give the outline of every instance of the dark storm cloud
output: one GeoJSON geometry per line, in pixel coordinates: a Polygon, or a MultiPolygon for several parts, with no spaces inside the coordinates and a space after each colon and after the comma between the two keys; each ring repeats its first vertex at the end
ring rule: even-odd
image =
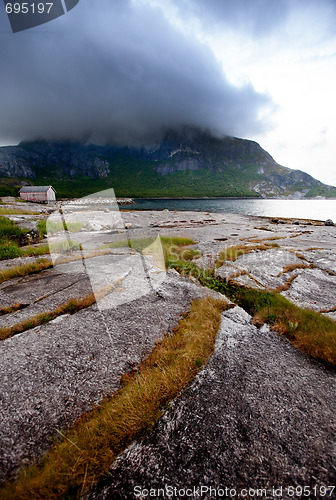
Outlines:
{"type": "Polygon", "coordinates": [[[145,5],[139,6],[127,0],[98,0],[81,0],[75,10],[42,27],[11,35],[3,15],[1,21],[0,137],[1,141],[29,140],[38,138],[102,141],[118,140],[123,142],[150,141],[163,129],[188,124],[208,128],[218,132],[245,137],[261,130],[266,122],[259,118],[262,110],[272,105],[269,97],[258,93],[249,85],[237,88],[229,83],[211,51],[194,39],[185,36],[169,24],[160,11],[145,5]]]}

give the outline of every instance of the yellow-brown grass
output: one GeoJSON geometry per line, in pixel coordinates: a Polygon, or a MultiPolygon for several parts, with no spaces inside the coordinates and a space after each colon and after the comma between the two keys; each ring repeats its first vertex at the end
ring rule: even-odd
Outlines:
{"type": "Polygon", "coordinates": [[[292,248],[286,248],[286,252],[287,251],[295,255],[300,259],[306,262],[308,262],[306,258],[299,252],[296,250],[292,248]]]}
{"type": "Polygon", "coordinates": [[[295,270],[300,269],[310,268],[311,266],[308,264],[301,262],[299,263],[298,263],[286,265],[278,275],[278,277],[279,277],[284,274],[291,272],[295,270]]]}
{"type": "Polygon", "coordinates": [[[302,263],[298,263],[294,264],[290,264],[284,267],[282,273],[288,273],[294,270],[307,268],[310,267],[308,264],[302,263]]]}
{"type": "Polygon", "coordinates": [[[40,212],[34,211],[30,211],[21,209],[1,208],[0,209],[0,215],[40,215],[40,212]]]}
{"type": "Polygon", "coordinates": [[[268,291],[236,285],[219,278],[210,273],[195,275],[202,284],[225,295],[238,305],[244,309],[253,317],[256,324],[260,325],[267,323],[280,334],[286,335],[297,347],[316,359],[329,365],[336,366],[336,322],[322,314],[306,309],[301,308],[292,303],[280,294],[273,291],[268,291]]]}
{"type": "Polygon", "coordinates": [[[65,314],[73,314],[79,310],[90,306],[97,301],[93,293],[81,299],[75,299],[73,298],[51,311],[38,314],[30,318],[9,327],[4,327],[0,328],[0,340],[4,340],[22,332],[49,322],[59,316],[65,314]]]}
{"type": "Polygon", "coordinates": [[[16,303],[15,303],[8,307],[4,307],[0,308],[0,316],[7,315],[5,314],[10,314],[18,310],[22,309],[26,307],[26,304],[16,303]]]}
{"type": "Polygon", "coordinates": [[[35,315],[10,327],[4,327],[0,328],[0,340],[4,340],[15,335],[49,322],[61,315],[66,314],[73,314],[82,309],[89,307],[104,297],[116,287],[120,285],[121,280],[117,280],[116,282],[103,288],[95,293],[91,293],[79,299],[73,298],[70,299],[53,310],[35,315]]]}
{"type": "Polygon", "coordinates": [[[88,259],[106,255],[110,254],[112,252],[108,249],[104,250],[99,250],[86,253],[82,251],[77,251],[75,252],[80,252],[80,254],[67,256],[61,255],[57,258],[55,262],[55,266],[78,261],[85,259],[88,259]]]}
{"type": "Polygon", "coordinates": [[[299,275],[294,275],[290,277],[286,280],[286,281],[284,285],[281,285],[272,290],[275,292],[280,293],[280,292],[289,290],[290,287],[292,283],[298,276],[299,275]]]}
{"type": "Polygon", "coordinates": [[[176,397],[183,388],[192,381],[200,367],[205,363],[213,351],[216,336],[220,323],[221,313],[227,306],[225,302],[211,298],[205,298],[193,303],[190,312],[182,318],[172,335],[166,335],[164,339],[157,343],[153,351],[146,360],[142,362],[137,370],[123,377],[121,387],[114,395],[107,399],[98,407],[87,414],[75,424],[73,428],[65,434],[60,432],[54,447],[39,465],[34,466],[24,471],[16,483],[7,485],[0,492],[1,498],[28,500],[35,498],[45,498],[52,499],[67,498],[70,492],[73,498],[83,493],[94,481],[108,473],[108,469],[118,455],[133,441],[142,437],[160,417],[169,401],[176,397]]]}
{"type": "Polygon", "coordinates": [[[285,239],[288,237],[286,236],[276,236],[272,237],[264,238],[253,237],[249,237],[244,239],[244,241],[247,241],[253,243],[267,243],[267,242],[276,240],[285,239]]]}
{"type": "Polygon", "coordinates": [[[233,291],[236,303],[242,307],[253,316],[254,323],[260,326],[265,323],[269,324],[273,330],[280,334],[287,336],[293,344],[304,351],[311,356],[318,360],[336,366],[336,323],[329,318],[321,314],[308,309],[304,309],[297,306],[278,293],[249,289],[243,287],[237,288],[233,291]]]}
{"type": "Polygon", "coordinates": [[[11,267],[7,269],[0,270],[0,283],[13,278],[27,276],[27,275],[36,273],[54,266],[53,265],[52,262],[46,259],[39,259],[37,262],[33,263],[20,265],[11,267]]]}
{"type": "Polygon", "coordinates": [[[331,276],[336,276],[336,273],[335,272],[328,269],[324,269],[325,272],[331,276]]]}
{"type": "Polygon", "coordinates": [[[302,260],[306,260],[305,258],[301,253],[297,252],[294,251],[293,254],[294,252],[296,256],[302,260]]]}
{"type": "Polygon", "coordinates": [[[271,232],[274,230],[265,226],[258,227],[256,226],[255,225],[254,229],[266,231],[271,231],[271,232]]]}
{"type": "MultiPolygon", "coordinates": [[[[34,274],[49,268],[53,267],[53,263],[48,259],[39,259],[34,263],[24,264],[10,267],[9,269],[0,270],[0,283],[12,279],[29,275],[34,274]]],[[[83,259],[82,255],[77,255],[68,257],[60,256],[56,261],[55,265],[59,265],[72,262],[78,261],[83,259]]],[[[98,251],[89,253],[84,256],[87,259],[109,254],[111,250],[106,250],[104,251],[98,251]]]]}
{"type": "Polygon", "coordinates": [[[293,343],[297,347],[316,359],[335,366],[336,364],[336,324],[330,319],[318,313],[305,309],[299,308],[290,303],[280,311],[271,309],[259,311],[254,318],[254,322],[258,324],[269,321],[269,318],[276,317],[270,328],[275,331],[288,337],[293,343]]]}
{"type": "Polygon", "coordinates": [[[233,279],[236,278],[246,275],[249,275],[250,278],[250,276],[248,272],[245,270],[239,271],[241,270],[237,270],[237,272],[231,274],[227,279],[228,282],[233,279]]]}
{"type": "Polygon", "coordinates": [[[255,245],[242,245],[230,246],[226,248],[221,252],[219,254],[216,261],[216,268],[220,267],[227,260],[231,261],[235,261],[239,256],[250,253],[254,251],[263,251],[268,250],[272,248],[277,248],[280,246],[275,243],[270,243],[264,242],[266,243],[255,245]]]}
{"type": "Polygon", "coordinates": [[[289,237],[291,238],[295,238],[302,235],[301,231],[300,233],[293,234],[289,237]]]}
{"type": "Polygon", "coordinates": [[[21,255],[22,257],[33,256],[37,256],[42,255],[49,254],[49,246],[47,245],[32,245],[20,248],[21,255]]]}

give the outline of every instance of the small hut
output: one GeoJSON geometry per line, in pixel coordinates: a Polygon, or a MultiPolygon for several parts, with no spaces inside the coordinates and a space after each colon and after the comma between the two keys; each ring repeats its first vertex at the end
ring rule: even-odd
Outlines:
{"type": "Polygon", "coordinates": [[[54,202],[56,199],[56,192],[52,186],[25,186],[20,189],[20,198],[24,200],[34,202],[45,203],[54,202]]]}

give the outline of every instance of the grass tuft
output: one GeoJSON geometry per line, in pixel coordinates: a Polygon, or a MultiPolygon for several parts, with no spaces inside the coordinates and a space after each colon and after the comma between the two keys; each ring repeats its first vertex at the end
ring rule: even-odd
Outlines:
{"type": "MultiPolygon", "coordinates": [[[[119,286],[121,280],[117,280],[116,282],[103,288],[80,299],[71,298],[66,303],[62,304],[53,310],[48,312],[38,314],[12,326],[0,328],[0,340],[4,340],[18,334],[51,321],[59,316],[66,314],[73,314],[82,309],[89,307],[106,296],[106,295],[119,286]]],[[[18,304],[17,310],[27,306],[18,304]]],[[[2,313],[4,314],[15,311],[9,311],[2,313]]],[[[0,316],[1,314],[1,308],[0,310],[0,316]]]]}
{"type": "Polygon", "coordinates": [[[63,224],[62,222],[58,222],[52,221],[48,219],[38,221],[37,228],[41,239],[45,238],[48,234],[51,235],[55,234],[59,232],[64,232],[65,230],[69,232],[73,232],[75,233],[80,231],[85,226],[80,222],[72,222],[63,224]]]}
{"type": "Polygon", "coordinates": [[[69,432],[59,431],[53,448],[40,463],[23,471],[18,481],[14,483],[8,483],[0,492],[2,498],[20,499],[43,498],[53,499],[78,497],[100,477],[107,475],[110,466],[121,452],[135,440],[141,438],[155,423],[161,416],[168,403],[177,396],[184,387],[191,382],[200,368],[213,352],[216,336],[220,323],[222,311],[228,307],[225,301],[208,298],[193,302],[190,313],[184,316],[172,334],[167,334],[163,340],[158,342],[149,357],[142,362],[138,368],[122,377],[120,389],[98,407],[81,418],[69,432]]]}
{"type": "MultiPolygon", "coordinates": [[[[178,265],[182,262],[189,262],[201,254],[198,250],[191,248],[184,248],[186,247],[195,244],[195,241],[189,238],[175,237],[170,237],[160,236],[166,267],[174,267],[178,265]]],[[[143,238],[117,241],[103,246],[106,248],[125,248],[129,247],[139,252],[143,252],[148,247],[155,242],[156,238],[147,238],[143,238]]]]}
{"type": "Polygon", "coordinates": [[[15,243],[9,242],[5,244],[0,244],[0,260],[9,260],[15,258],[21,257],[36,256],[44,255],[49,253],[49,245],[38,246],[32,245],[24,247],[20,247],[15,243]]]}
{"type": "Polygon", "coordinates": [[[281,285],[272,290],[278,293],[289,290],[293,282],[298,276],[299,275],[295,274],[287,279],[284,285],[281,285]]]}
{"type": "Polygon", "coordinates": [[[21,256],[21,252],[19,246],[14,242],[9,241],[7,242],[0,243],[0,260],[6,260],[16,258],[21,256]]]}
{"type": "Polygon", "coordinates": [[[225,261],[235,261],[240,256],[256,251],[263,251],[268,250],[272,248],[279,248],[279,245],[276,243],[269,243],[265,243],[256,245],[248,245],[250,246],[242,245],[230,246],[226,248],[221,252],[219,254],[217,258],[216,265],[217,268],[222,266],[225,261]]]}
{"type": "MultiPolygon", "coordinates": [[[[174,267],[182,274],[197,279],[202,285],[226,295],[229,299],[244,309],[252,316],[255,323],[260,326],[265,323],[269,324],[274,331],[289,338],[293,344],[314,358],[329,365],[336,366],[336,322],[321,314],[295,305],[279,293],[282,288],[270,292],[256,289],[248,288],[226,281],[215,275],[214,269],[203,270],[199,268],[192,262],[181,262],[174,267]]],[[[297,276],[292,276],[283,288],[287,290],[290,284],[297,276]]]]}
{"type": "Polygon", "coordinates": [[[0,270],[0,283],[14,278],[21,277],[36,273],[54,266],[53,265],[52,262],[46,259],[39,259],[37,262],[33,263],[14,266],[8,269],[0,270]]]}
{"type": "Polygon", "coordinates": [[[284,267],[278,276],[280,276],[283,274],[291,272],[298,269],[303,269],[311,267],[310,265],[303,262],[299,263],[293,264],[290,264],[284,267]]]}
{"type": "Polygon", "coordinates": [[[336,323],[329,318],[321,314],[308,309],[304,309],[297,306],[284,297],[279,293],[247,288],[227,282],[218,277],[210,270],[203,272],[192,265],[179,270],[194,277],[195,277],[205,286],[221,293],[248,312],[253,318],[254,323],[259,326],[267,322],[275,332],[285,336],[296,346],[314,358],[329,365],[336,366],[336,323]]]}
{"type": "Polygon", "coordinates": [[[67,231],[76,233],[80,231],[84,226],[81,222],[72,222],[63,224],[62,222],[57,222],[46,219],[40,220],[37,224],[37,229],[39,230],[39,234],[41,239],[45,238],[48,234],[51,235],[61,232],[67,231]]]}
{"type": "Polygon", "coordinates": [[[92,293],[80,299],[71,298],[65,303],[51,311],[38,314],[12,326],[0,328],[0,340],[4,340],[18,334],[49,322],[61,315],[68,314],[73,314],[82,309],[89,307],[95,303],[96,301],[101,299],[115,288],[116,284],[114,284],[104,288],[96,293],[97,294],[92,293]]]}
{"type": "Polygon", "coordinates": [[[11,220],[5,217],[0,216],[0,243],[7,243],[8,241],[12,241],[20,237],[25,234],[25,231],[24,231],[17,225],[11,220]]]}
{"type": "Polygon", "coordinates": [[[38,256],[42,255],[49,254],[49,245],[44,245],[38,246],[30,245],[32,246],[23,247],[20,249],[21,253],[21,257],[34,256],[38,256]]]}
{"type": "Polygon", "coordinates": [[[35,211],[31,211],[20,209],[2,208],[0,208],[0,215],[40,215],[40,212],[35,211]]]}
{"type": "MultiPolygon", "coordinates": [[[[319,313],[298,307],[285,298],[278,294],[270,293],[268,297],[269,304],[265,306],[261,306],[255,309],[253,320],[255,324],[259,325],[265,323],[270,324],[272,329],[278,333],[284,335],[292,341],[294,345],[316,359],[331,365],[336,365],[336,323],[329,318],[319,313]]],[[[249,308],[249,300],[244,299],[247,311],[249,308]]]]}
{"type": "Polygon", "coordinates": [[[0,316],[1,316],[15,312],[24,308],[27,307],[27,304],[15,303],[8,307],[4,307],[0,308],[0,316]]]}

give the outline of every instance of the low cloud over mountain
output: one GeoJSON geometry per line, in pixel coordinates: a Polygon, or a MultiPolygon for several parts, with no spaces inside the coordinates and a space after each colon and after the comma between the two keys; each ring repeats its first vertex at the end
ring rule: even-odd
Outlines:
{"type": "MultiPolygon", "coordinates": [[[[77,7],[69,14],[42,27],[9,36],[0,47],[1,64],[4,69],[0,83],[0,99],[1,113],[0,138],[5,142],[36,139],[58,140],[63,139],[108,142],[111,138],[130,143],[151,141],[165,128],[191,124],[224,134],[243,136],[262,130],[267,124],[262,113],[273,106],[269,96],[256,92],[250,83],[238,87],[229,82],[221,65],[209,48],[194,37],[183,32],[165,17],[162,11],[147,2],[126,0],[118,1],[101,0],[94,4],[89,0],[81,0],[77,7]]],[[[3,16],[0,27],[4,33],[7,20],[3,16]]]]}

